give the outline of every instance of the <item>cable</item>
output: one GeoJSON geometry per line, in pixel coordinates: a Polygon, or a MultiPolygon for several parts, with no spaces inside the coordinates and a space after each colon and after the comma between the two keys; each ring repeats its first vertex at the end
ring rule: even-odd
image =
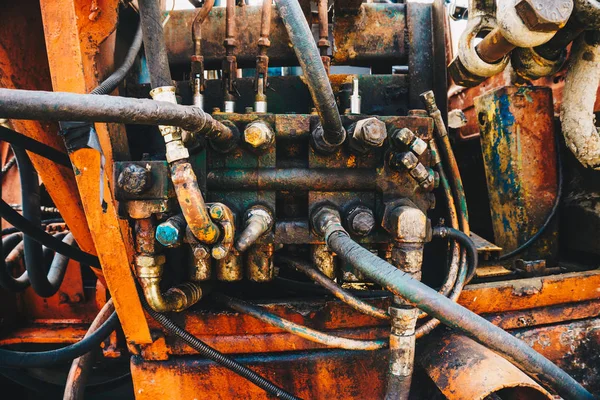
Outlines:
{"type": "MultiPolygon", "coordinates": [[[[64,223],[64,220],[61,218],[52,218],[50,219],[46,219],[41,221],[41,225],[43,229],[46,225],[57,223],[64,223]]],[[[16,233],[20,233],[20,230],[14,227],[9,227],[11,228],[5,228],[0,231],[0,236],[4,236],[16,233]]]]}
{"type": "Polygon", "coordinates": [[[92,267],[100,268],[100,264],[98,258],[91,254],[84,252],[77,248],[68,245],[48,234],[40,228],[33,225],[26,219],[13,209],[4,201],[0,199],[0,216],[25,234],[30,236],[35,240],[56,252],[64,255],[76,261],[92,267]]]}
{"type": "Polygon", "coordinates": [[[540,238],[555,217],[561,201],[563,192],[564,180],[563,173],[562,160],[560,152],[560,147],[558,137],[555,138],[556,143],[557,163],[557,175],[558,183],[556,199],[546,219],[542,225],[533,236],[520,246],[514,250],[498,257],[497,261],[505,261],[521,253],[527,249],[540,238]]]}
{"type": "Polygon", "coordinates": [[[462,245],[463,249],[467,251],[468,258],[470,261],[466,283],[470,282],[475,275],[478,264],[478,255],[477,248],[473,241],[463,232],[454,228],[444,227],[435,227],[433,230],[433,237],[448,238],[457,241],[462,245]]]}
{"type": "Polygon", "coordinates": [[[250,369],[206,344],[182,328],[177,325],[166,316],[155,311],[150,307],[143,296],[140,296],[143,307],[145,311],[163,327],[172,334],[177,336],[203,356],[215,362],[237,374],[251,382],[268,393],[284,400],[301,400],[300,398],[293,395],[282,389],[250,369]]]}
{"type": "Polygon", "coordinates": [[[220,293],[213,293],[213,297],[219,302],[224,304],[238,312],[250,315],[266,323],[308,340],[325,345],[329,347],[350,350],[376,350],[384,348],[388,346],[388,340],[358,340],[345,338],[325,333],[300,325],[268,312],[262,307],[256,306],[239,299],[235,299],[220,293]]]}
{"type": "Polygon", "coordinates": [[[28,288],[30,284],[27,272],[23,272],[18,278],[12,276],[11,272],[13,261],[19,259],[23,252],[23,244],[22,240],[23,236],[21,233],[14,233],[8,236],[7,236],[2,239],[2,247],[0,257],[0,286],[6,290],[13,292],[20,292],[28,288]],[[8,256],[4,257],[7,252],[8,256]]]}
{"type": "Polygon", "coordinates": [[[13,145],[50,160],[56,163],[69,168],[72,166],[68,155],[56,149],[3,126],[0,126],[0,140],[7,142],[13,145]]]}
{"type": "Polygon", "coordinates": [[[60,363],[70,361],[91,351],[101,344],[119,325],[119,320],[115,311],[98,330],[78,342],[59,349],[39,352],[26,352],[0,349],[0,366],[20,368],[47,367],[60,363]]]}
{"type": "Polygon", "coordinates": [[[340,300],[355,309],[367,315],[381,319],[389,319],[390,317],[386,311],[376,307],[354,296],[337,285],[336,283],[310,264],[294,260],[290,258],[278,256],[277,259],[286,264],[287,264],[302,272],[329,291],[340,300]]]}

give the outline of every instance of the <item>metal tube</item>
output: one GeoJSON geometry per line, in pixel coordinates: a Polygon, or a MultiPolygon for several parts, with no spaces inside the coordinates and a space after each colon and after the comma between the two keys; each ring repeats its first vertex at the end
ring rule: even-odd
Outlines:
{"type": "Polygon", "coordinates": [[[109,122],[132,124],[177,126],[189,131],[205,134],[208,139],[222,143],[229,143],[237,139],[231,129],[217,121],[197,107],[179,105],[166,102],[147,99],[138,99],[105,95],[96,95],[10,89],[0,89],[0,118],[34,120],[66,121],[109,122]]]}
{"type": "Polygon", "coordinates": [[[328,246],[340,257],[374,281],[396,294],[415,304],[418,308],[439,319],[446,325],[466,333],[475,340],[500,354],[533,378],[543,384],[554,389],[561,397],[577,399],[594,399],[593,395],[562,370],[523,342],[481,317],[448,299],[422,283],[415,280],[354,242],[343,229],[338,215],[324,215],[318,226],[326,239],[328,246]]]}
{"type": "Polygon", "coordinates": [[[144,47],[152,88],[167,86],[172,86],[172,82],[162,24],[160,4],[159,0],[138,0],[140,20],[142,27],[144,47]]]}
{"type": "Polygon", "coordinates": [[[486,36],[476,47],[477,54],[486,62],[493,64],[502,59],[513,50],[517,47],[505,39],[500,28],[496,28],[486,36]]]}
{"type": "Polygon", "coordinates": [[[327,73],[320,58],[319,51],[314,40],[309,26],[297,0],[277,0],[277,6],[302,70],[312,98],[319,114],[323,130],[314,138],[317,148],[324,151],[331,151],[344,142],[346,135],[327,73]]]}
{"type": "Polygon", "coordinates": [[[218,301],[239,312],[250,315],[266,323],[308,340],[315,342],[334,348],[340,348],[348,350],[376,350],[387,347],[387,340],[359,340],[344,338],[324,333],[295,323],[268,312],[264,308],[247,303],[247,302],[224,295],[215,293],[213,295],[218,301]]]}
{"type": "Polygon", "coordinates": [[[325,275],[320,271],[309,264],[286,257],[278,257],[276,258],[284,264],[289,265],[302,272],[314,281],[332,293],[337,298],[351,307],[367,315],[381,319],[389,319],[390,317],[387,312],[368,303],[354,296],[339,286],[332,280],[325,275]]]}
{"type": "Polygon", "coordinates": [[[282,169],[231,169],[210,171],[207,175],[207,185],[210,190],[264,190],[317,191],[321,190],[328,191],[369,191],[377,189],[377,171],[372,169],[302,169],[298,168],[282,169]]]}

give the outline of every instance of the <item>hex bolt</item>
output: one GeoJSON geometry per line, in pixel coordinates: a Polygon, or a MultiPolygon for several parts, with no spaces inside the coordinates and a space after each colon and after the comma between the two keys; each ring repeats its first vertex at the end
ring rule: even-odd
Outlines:
{"type": "Polygon", "coordinates": [[[134,195],[140,195],[147,191],[152,186],[152,181],[150,165],[147,165],[146,168],[137,164],[130,164],[125,166],[118,177],[117,182],[118,187],[127,193],[134,195]]]}
{"type": "Polygon", "coordinates": [[[244,131],[244,140],[249,146],[255,150],[265,150],[273,145],[275,139],[275,135],[273,131],[269,125],[265,121],[257,120],[247,125],[244,131]]]}
{"type": "Polygon", "coordinates": [[[346,224],[350,233],[355,236],[364,237],[369,235],[375,227],[376,223],[375,217],[373,211],[364,205],[358,205],[349,211],[346,216],[346,224]]]}
{"type": "Polygon", "coordinates": [[[517,13],[524,23],[530,30],[538,32],[551,32],[556,31],[565,25],[573,9],[573,1],[525,0],[521,0],[515,6],[517,13]]]}
{"type": "Polygon", "coordinates": [[[182,214],[181,214],[168,218],[165,222],[158,225],[156,229],[155,237],[158,242],[164,246],[170,248],[178,247],[181,243],[185,235],[186,228],[187,224],[182,214]]]}
{"type": "Polygon", "coordinates": [[[406,128],[402,128],[394,131],[391,137],[394,144],[398,146],[406,146],[415,153],[419,156],[423,154],[427,150],[428,144],[413,133],[410,129],[406,128]]]}
{"type": "Polygon", "coordinates": [[[390,155],[389,164],[391,168],[398,169],[402,169],[407,168],[409,171],[415,168],[419,162],[417,157],[414,153],[410,152],[405,152],[403,153],[393,153],[390,155]]]}
{"type": "Polygon", "coordinates": [[[385,123],[374,117],[359,120],[355,125],[350,128],[352,135],[350,141],[351,148],[362,154],[367,153],[372,148],[382,147],[387,137],[387,131],[385,123]]]}

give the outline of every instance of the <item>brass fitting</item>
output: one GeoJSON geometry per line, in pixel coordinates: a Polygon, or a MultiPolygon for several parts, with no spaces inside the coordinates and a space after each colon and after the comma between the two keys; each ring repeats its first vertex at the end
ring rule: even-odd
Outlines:
{"type": "Polygon", "coordinates": [[[184,242],[189,245],[190,254],[193,264],[189,271],[189,279],[194,282],[198,282],[210,280],[212,276],[211,260],[211,256],[209,248],[197,240],[189,229],[188,227],[185,234],[184,242]]]}
{"type": "Polygon", "coordinates": [[[258,240],[262,236],[272,228],[274,224],[274,218],[272,212],[266,207],[260,205],[256,205],[247,210],[245,217],[245,228],[237,239],[235,245],[236,249],[240,252],[244,252],[258,240]]]}
{"type": "Polygon", "coordinates": [[[216,276],[217,280],[221,281],[230,282],[238,281],[242,280],[243,276],[243,265],[242,258],[236,249],[232,248],[224,258],[217,260],[216,265],[216,276]]]}
{"type": "MultiPolygon", "coordinates": [[[[178,127],[172,126],[159,125],[159,130],[165,142],[166,148],[166,158],[169,163],[189,158],[189,153],[182,141],[182,129],[178,127]]],[[[163,86],[151,90],[150,95],[154,100],[168,102],[173,104],[177,104],[176,95],[176,88],[173,86],[163,86]]]]}
{"type": "Polygon", "coordinates": [[[190,282],[184,283],[169,289],[164,295],[160,289],[160,284],[162,277],[165,261],[165,257],[161,255],[137,255],[135,258],[136,272],[145,297],[148,303],[152,309],[158,312],[179,312],[184,310],[196,303],[202,298],[205,288],[198,283],[190,282]]]}

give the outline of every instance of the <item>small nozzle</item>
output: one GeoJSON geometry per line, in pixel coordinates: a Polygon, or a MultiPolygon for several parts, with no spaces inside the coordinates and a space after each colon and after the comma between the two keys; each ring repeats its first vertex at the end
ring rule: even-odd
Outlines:
{"type": "Polygon", "coordinates": [[[353,91],[350,99],[351,101],[350,113],[353,114],[360,114],[361,112],[361,97],[359,94],[359,82],[357,77],[354,77],[353,82],[353,91]]]}
{"type": "Polygon", "coordinates": [[[235,245],[236,249],[240,252],[243,252],[255,243],[258,239],[272,228],[274,221],[271,211],[265,207],[257,205],[250,208],[246,214],[245,223],[245,228],[237,239],[235,245]]]}

